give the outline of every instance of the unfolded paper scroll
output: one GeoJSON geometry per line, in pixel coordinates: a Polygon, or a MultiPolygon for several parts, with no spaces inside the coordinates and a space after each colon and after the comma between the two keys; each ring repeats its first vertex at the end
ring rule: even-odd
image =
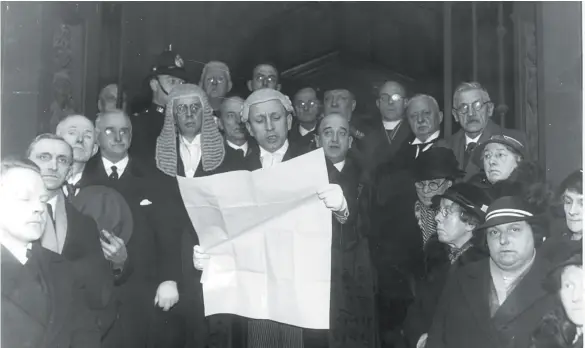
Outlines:
{"type": "Polygon", "coordinates": [[[256,319],[268,319],[305,328],[329,329],[331,254],[331,213],[317,197],[316,191],[329,183],[323,150],[319,149],[267,169],[261,169],[253,172],[239,171],[198,178],[177,178],[183,200],[204,251],[210,255],[209,263],[203,273],[201,281],[203,287],[205,314],[230,313],[256,319]]]}

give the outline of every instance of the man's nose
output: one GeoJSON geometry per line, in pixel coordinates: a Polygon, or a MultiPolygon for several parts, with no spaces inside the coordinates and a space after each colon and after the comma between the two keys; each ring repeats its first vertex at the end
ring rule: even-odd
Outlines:
{"type": "Polygon", "coordinates": [[[501,232],[499,239],[500,245],[507,245],[509,242],[509,238],[508,233],[504,233],[506,232],[502,233],[501,232]]]}
{"type": "Polygon", "coordinates": [[[418,124],[426,123],[426,119],[423,114],[418,114],[416,119],[418,124]]]}
{"type": "Polygon", "coordinates": [[[114,140],[115,142],[119,142],[121,141],[121,137],[119,132],[114,132],[114,140]]]}
{"type": "Polygon", "coordinates": [[[53,159],[49,162],[49,169],[53,170],[57,170],[58,168],[57,159],[55,158],[53,159]]]}
{"type": "Polygon", "coordinates": [[[76,142],[81,144],[82,142],[83,144],[83,138],[82,134],[78,134],[77,133],[76,142]]]}
{"type": "Polygon", "coordinates": [[[575,202],[572,202],[569,210],[569,215],[576,215],[578,212],[577,206],[577,202],[573,201],[575,202]]]}
{"type": "Polygon", "coordinates": [[[338,106],[338,99],[336,98],[332,98],[332,100],[331,105],[334,106],[338,106]]]}
{"type": "Polygon", "coordinates": [[[269,83],[268,79],[263,79],[262,82],[262,86],[264,87],[268,87],[269,83]]]}
{"type": "Polygon", "coordinates": [[[267,131],[270,131],[274,129],[274,127],[273,123],[271,119],[267,119],[266,123],[266,127],[265,125],[267,131]]]}

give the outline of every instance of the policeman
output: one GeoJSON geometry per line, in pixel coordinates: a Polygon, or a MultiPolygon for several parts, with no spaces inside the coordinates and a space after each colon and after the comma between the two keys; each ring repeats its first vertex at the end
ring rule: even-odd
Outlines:
{"type": "Polygon", "coordinates": [[[182,84],[187,81],[187,73],[184,67],[183,59],[177,54],[170,50],[166,50],[160,54],[152,70],[147,79],[152,94],[151,105],[147,109],[132,116],[132,122],[133,132],[132,145],[130,149],[131,154],[149,161],[154,161],[156,141],[160,133],[163,126],[165,115],[165,108],[169,93],[175,85],[182,84]]]}

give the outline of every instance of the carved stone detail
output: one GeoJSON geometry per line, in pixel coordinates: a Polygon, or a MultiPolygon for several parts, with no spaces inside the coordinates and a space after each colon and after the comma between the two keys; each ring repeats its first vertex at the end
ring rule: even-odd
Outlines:
{"type": "Polygon", "coordinates": [[[53,64],[52,93],[52,102],[50,106],[50,118],[48,126],[48,131],[54,131],[57,125],[61,119],[76,112],[75,102],[73,96],[73,88],[71,78],[71,64],[73,59],[71,47],[71,27],[67,24],[61,24],[54,30],[53,41],[53,64]]]}
{"type": "Polygon", "coordinates": [[[522,22],[522,38],[523,42],[521,46],[524,50],[523,67],[523,94],[522,99],[525,105],[524,110],[524,117],[525,125],[528,136],[528,147],[531,154],[536,158],[538,151],[538,103],[537,99],[538,91],[537,56],[536,29],[535,23],[529,22],[522,22]]]}

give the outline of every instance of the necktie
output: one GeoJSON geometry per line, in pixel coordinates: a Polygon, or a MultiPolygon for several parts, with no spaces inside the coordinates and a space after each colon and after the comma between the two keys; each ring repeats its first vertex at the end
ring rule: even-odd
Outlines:
{"type": "Polygon", "coordinates": [[[73,184],[67,183],[66,182],[67,194],[67,199],[70,200],[76,195],[77,186],[73,184]]]}
{"type": "Polygon", "coordinates": [[[111,167],[111,171],[112,171],[110,175],[109,174],[109,179],[114,180],[118,180],[119,178],[118,171],[117,173],[117,168],[115,165],[111,167]]]}
{"type": "Polygon", "coordinates": [[[53,225],[54,227],[55,225],[55,221],[53,213],[52,205],[49,203],[47,203],[47,211],[53,225]]]}
{"type": "Polygon", "coordinates": [[[242,158],[246,156],[245,155],[244,150],[240,148],[240,149],[235,150],[237,151],[237,152],[242,158]]]}
{"type": "Polygon", "coordinates": [[[466,147],[464,157],[464,168],[466,167],[468,163],[470,158],[473,151],[476,147],[477,146],[477,142],[471,142],[466,145],[466,147]]]}
{"type": "Polygon", "coordinates": [[[27,248],[26,253],[27,260],[30,260],[32,257],[32,253],[31,249],[27,248]]]}

